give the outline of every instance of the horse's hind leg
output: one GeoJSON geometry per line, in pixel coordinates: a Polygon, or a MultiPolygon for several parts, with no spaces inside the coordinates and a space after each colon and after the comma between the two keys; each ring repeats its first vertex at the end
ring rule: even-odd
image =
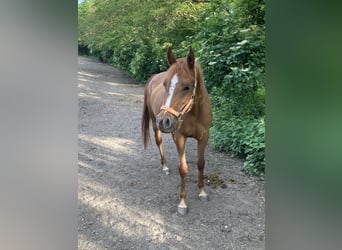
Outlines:
{"type": "Polygon", "coordinates": [[[155,123],[152,119],[153,128],[155,137],[155,141],[157,146],[158,147],[161,159],[162,171],[167,175],[169,175],[169,169],[166,164],[166,161],[164,155],[162,144],[162,138],[160,130],[157,127],[155,123]]]}
{"type": "Polygon", "coordinates": [[[208,201],[208,196],[204,190],[203,172],[204,172],[205,161],[204,156],[206,145],[208,141],[208,135],[206,132],[199,141],[198,139],[198,181],[199,195],[199,199],[202,201],[208,201]]]}

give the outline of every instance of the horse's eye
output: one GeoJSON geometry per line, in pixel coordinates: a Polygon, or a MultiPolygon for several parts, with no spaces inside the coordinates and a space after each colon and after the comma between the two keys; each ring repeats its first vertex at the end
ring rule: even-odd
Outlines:
{"type": "Polygon", "coordinates": [[[187,91],[191,88],[187,85],[183,87],[183,91],[187,91]]]}

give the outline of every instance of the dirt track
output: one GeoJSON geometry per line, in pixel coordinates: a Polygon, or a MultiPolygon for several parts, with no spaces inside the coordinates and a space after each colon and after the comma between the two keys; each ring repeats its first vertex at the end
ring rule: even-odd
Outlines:
{"type": "Polygon", "coordinates": [[[78,185],[79,197],[78,248],[86,250],[95,249],[226,249],[264,249],[264,210],[265,204],[264,181],[257,177],[249,177],[241,172],[242,162],[207,148],[205,173],[211,182],[206,187],[210,202],[202,203],[197,197],[196,140],[188,139],[186,151],[189,168],[186,187],[189,212],[183,218],[176,213],[179,200],[180,181],[176,149],[169,135],[163,135],[163,145],[171,175],[166,176],[162,174],[158,151],[154,143],[144,152],[142,143],[140,123],[143,100],[143,86],[137,84],[122,72],[110,66],[85,57],[79,57],[78,83],[79,95],[79,134],[78,185]]]}

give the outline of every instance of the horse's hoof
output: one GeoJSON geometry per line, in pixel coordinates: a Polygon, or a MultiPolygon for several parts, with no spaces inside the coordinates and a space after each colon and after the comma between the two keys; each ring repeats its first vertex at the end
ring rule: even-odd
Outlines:
{"type": "Polygon", "coordinates": [[[178,206],[178,212],[181,216],[185,216],[187,213],[187,207],[182,207],[178,206]]]}
{"type": "Polygon", "coordinates": [[[197,197],[199,197],[200,201],[205,202],[209,201],[208,196],[207,194],[201,194],[197,197]]]}
{"type": "Polygon", "coordinates": [[[162,170],[165,175],[169,175],[170,173],[169,168],[167,167],[163,167],[163,169],[162,170]]]}

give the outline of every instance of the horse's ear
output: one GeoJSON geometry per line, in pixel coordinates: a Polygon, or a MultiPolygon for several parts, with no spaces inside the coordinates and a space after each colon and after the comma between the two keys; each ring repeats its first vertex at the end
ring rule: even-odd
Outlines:
{"type": "Polygon", "coordinates": [[[167,51],[167,58],[168,64],[171,66],[174,62],[175,64],[176,60],[172,52],[172,50],[170,46],[167,51]]]}
{"type": "Polygon", "coordinates": [[[194,67],[195,59],[194,52],[190,46],[188,57],[187,55],[187,61],[189,69],[192,69],[194,67]]]}

